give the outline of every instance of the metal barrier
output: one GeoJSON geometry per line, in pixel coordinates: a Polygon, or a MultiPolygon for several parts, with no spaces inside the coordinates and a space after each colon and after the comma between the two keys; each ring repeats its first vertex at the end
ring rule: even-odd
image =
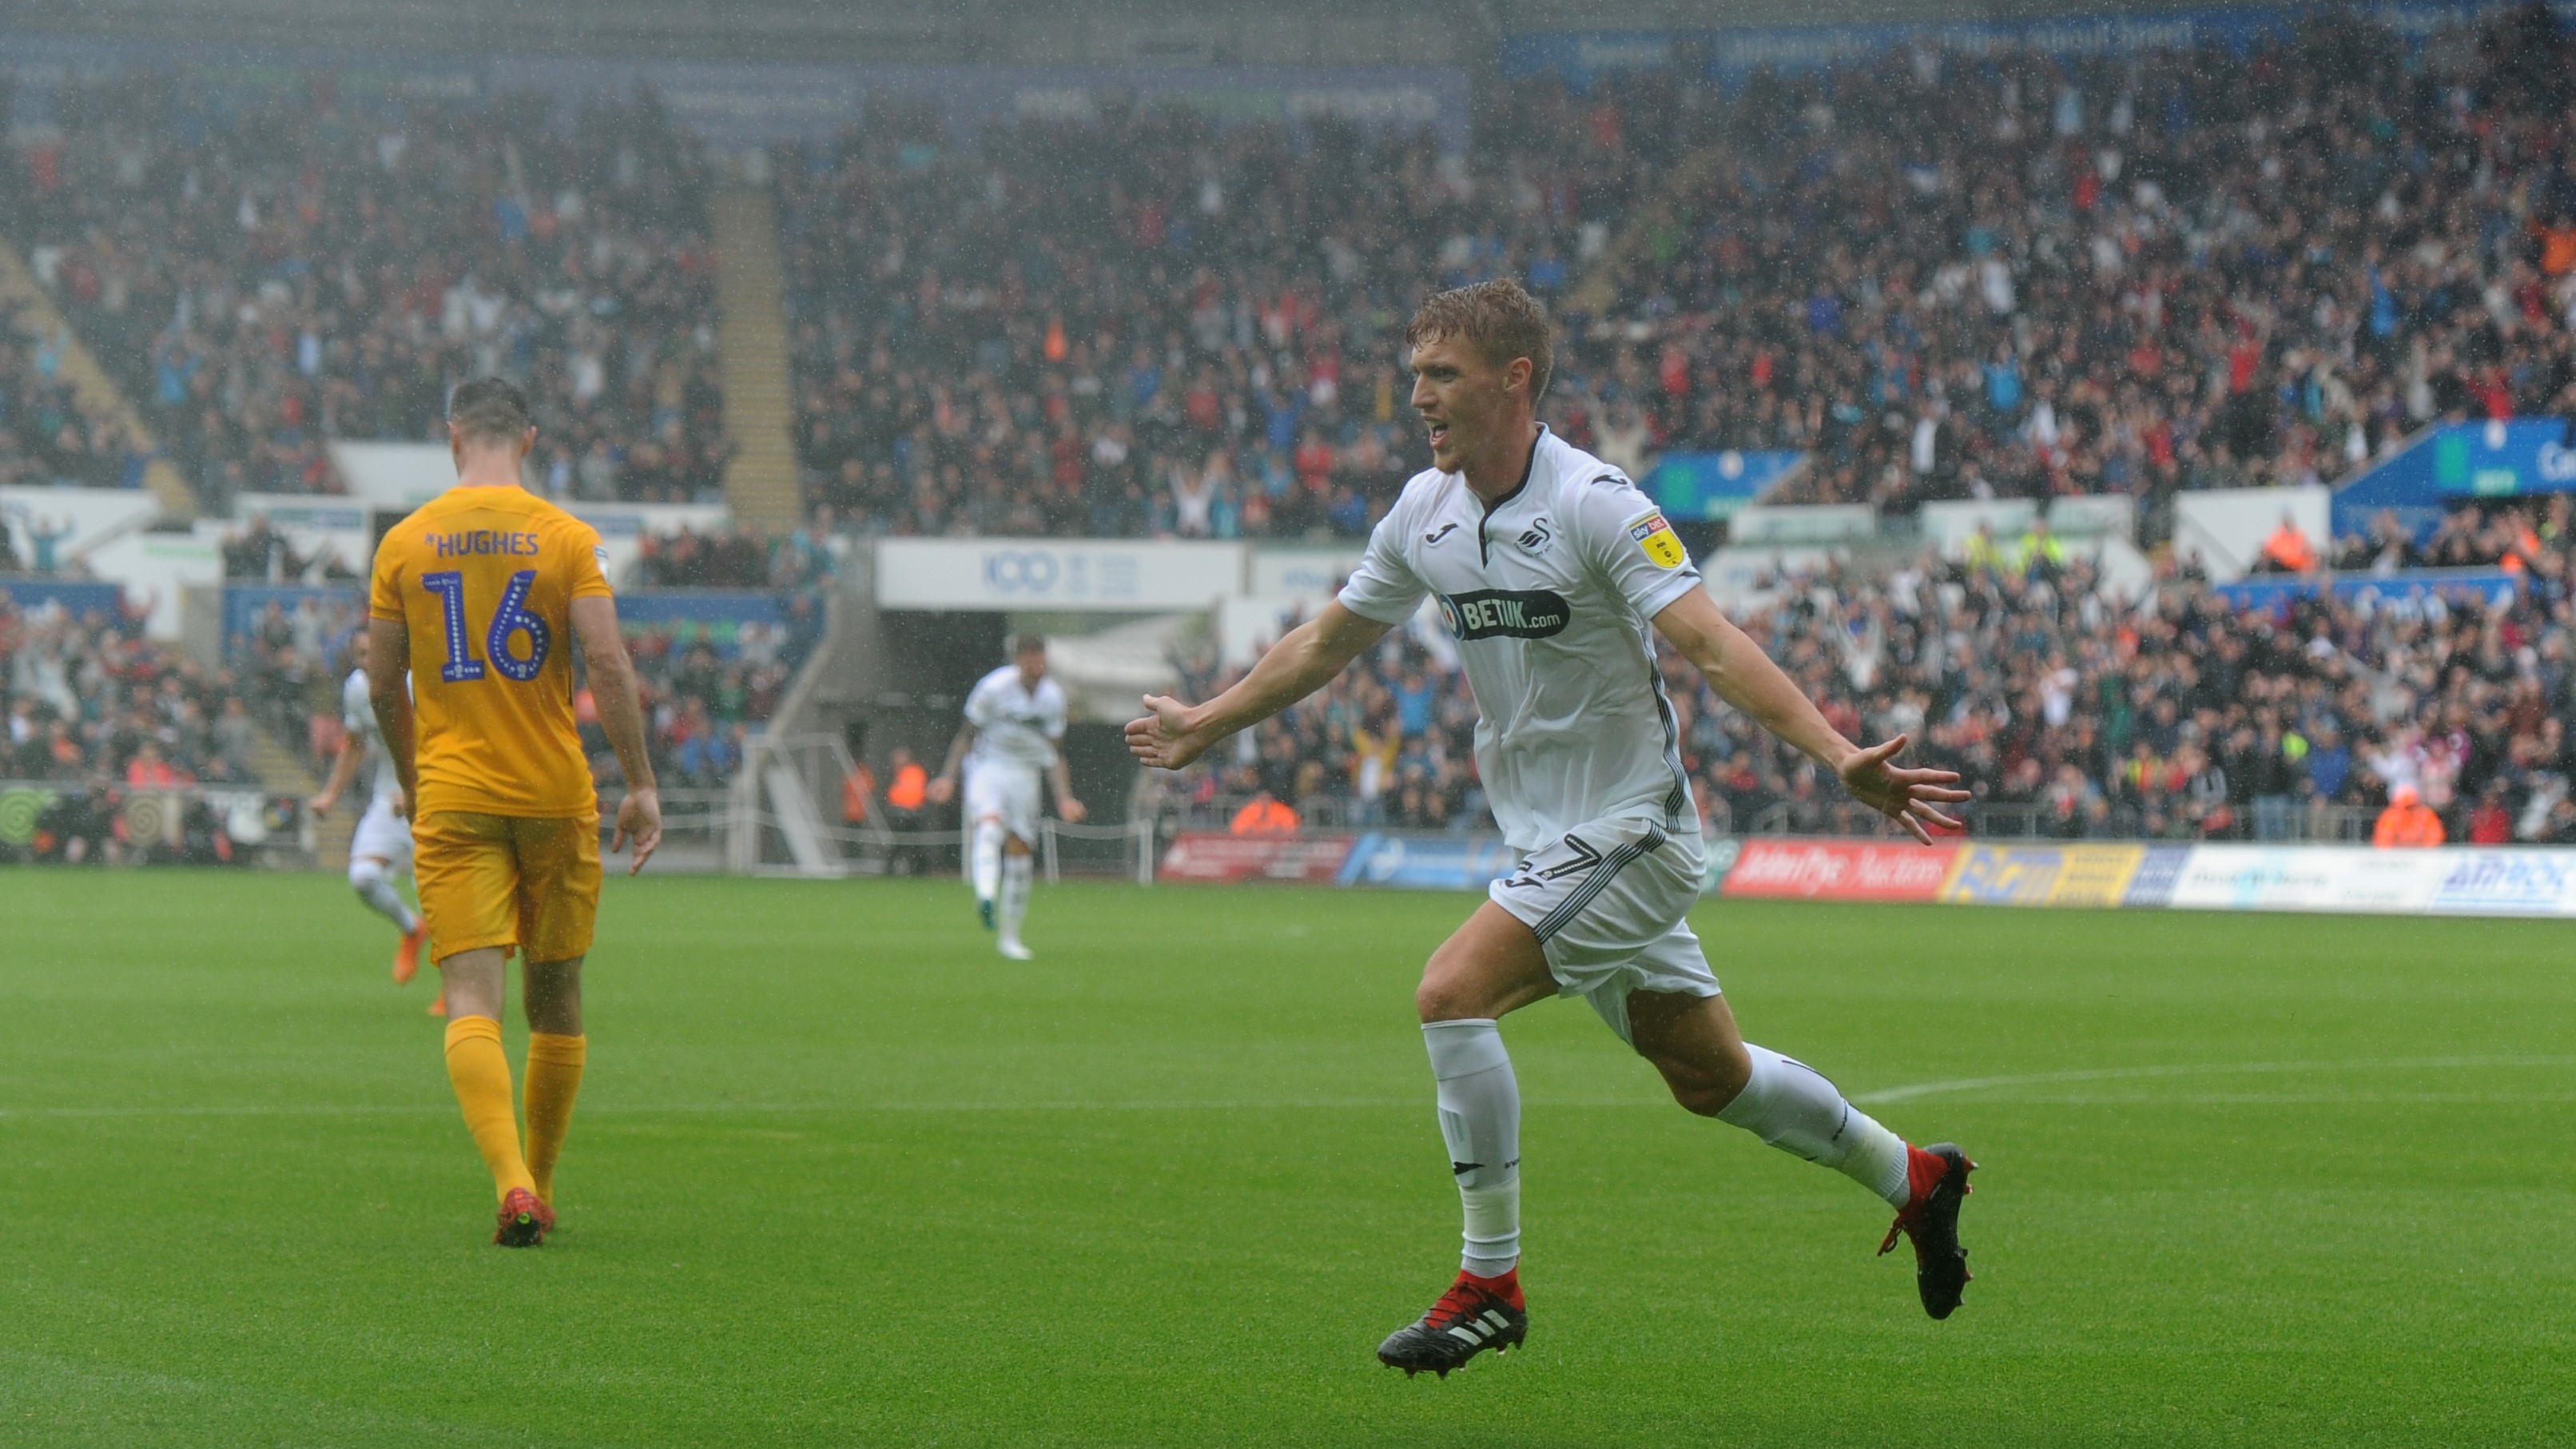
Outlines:
{"type": "Polygon", "coordinates": [[[151,789],[110,782],[95,789],[85,781],[0,781],[0,862],[51,861],[91,864],[233,864],[291,868],[313,864],[312,822],[300,798],[272,795],[259,784],[195,784],[151,789]]]}
{"type": "MultiPolygon", "coordinates": [[[[895,831],[874,824],[806,826],[758,804],[745,816],[726,815],[720,827],[753,844],[753,859],[744,874],[836,878],[931,873],[955,869],[970,841],[963,829],[895,831]],[[830,852],[821,863],[798,858],[783,844],[790,829],[808,829],[830,852]]],[[[1101,825],[1077,824],[1048,817],[1041,820],[1037,851],[1045,880],[1058,883],[1066,874],[1115,875],[1152,885],[1161,834],[1153,821],[1101,825]]]]}

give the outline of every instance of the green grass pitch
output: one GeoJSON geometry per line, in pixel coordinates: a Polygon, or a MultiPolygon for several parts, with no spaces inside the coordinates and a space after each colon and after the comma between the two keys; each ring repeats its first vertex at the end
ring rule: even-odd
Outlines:
{"type": "Polygon", "coordinates": [[[1370,1351],[1448,1281],[1458,1226],[1409,994],[1419,964],[1471,897],[1071,884],[1039,892],[1027,967],[995,960],[954,882],[836,884],[675,878],[613,883],[589,980],[591,1070],[560,1181],[563,1230],[537,1253],[490,1248],[490,1191],[445,1084],[426,983],[386,984],[391,937],[332,877],[18,871],[0,875],[0,1445],[1390,1445],[2522,1445],[2576,1440],[2576,930],[2555,924],[1709,904],[1695,918],[1750,1037],[1816,1063],[1908,1137],[1960,1139],[1985,1164],[1964,1223],[1979,1279],[1946,1325],[1921,1316],[1906,1255],[1871,1257],[1889,1214],[1852,1184],[1679,1111],[1579,1002],[1541,1004],[1506,1025],[1524,1086],[1530,1345],[1442,1382],[1379,1368],[1370,1351]]]}

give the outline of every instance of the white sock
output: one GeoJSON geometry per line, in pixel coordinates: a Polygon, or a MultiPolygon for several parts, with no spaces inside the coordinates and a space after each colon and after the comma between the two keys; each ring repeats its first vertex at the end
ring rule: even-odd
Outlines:
{"type": "Polygon", "coordinates": [[[1436,1081],[1438,1118],[1461,1197],[1464,1216],[1462,1268],[1479,1277],[1495,1277],[1511,1270],[1519,1258],[1519,1145],[1520,1105],[1516,1079],[1495,1019],[1466,1019],[1425,1024],[1422,1028],[1436,1081]]]}
{"type": "Polygon", "coordinates": [[[349,882],[363,902],[392,921],[407,935],[417,929],[417,917],[405,904],[393,886],[383,866],[371,860],[353,860],[348,871],[349,882]]]}
{"type": "Polygon", "coordinates": [[[1753,1132],[1767,1144],[1844,1173],[1901,1209],[1908,1200],[1908,1155],[1903,1140],[1846,1101],[1830,1081],[1806,1065],[1762,1047],[1746,1043],[1753,1070],[1742,1092],[1718,1114],[1718,1119],[1753,1132]]]}
{"type": "Polygon", "coordinates": [[[995,900],[999,890],[1004,832],[999,821],[978,820],[973,827],[970,861],[970,878],[977,898],[982,901],[995,900]]]}
{"type": "Polygon", "coordinates": [[[1028,907],[1032,890],[1033,858],[1026,854],[1006,854],[1001,860],[1001,882],[998,935],[1000,942],[1019,943],[1020,928],[1028,907]]]}

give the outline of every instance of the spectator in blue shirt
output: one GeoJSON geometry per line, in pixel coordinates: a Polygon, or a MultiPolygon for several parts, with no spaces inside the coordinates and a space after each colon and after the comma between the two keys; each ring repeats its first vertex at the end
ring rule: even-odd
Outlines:
{"type": "Polygon", "coordinates": [[[2350,750],[2342,741],[2337,725],[2330,720],[2319,723],[2313,745],[2305,758],[2308,780],[2318,801],[2332,803],[2340,797],[2351,776],[2352,758],[2350,750]]]}
{"type": "Polygon", "coordinates": [[[1401,735],[1408,740],[1420,737],[1430,729],[1437,695],[1419,669],[1406,671],[1392,690],[1398,711],[1401,735]]]}

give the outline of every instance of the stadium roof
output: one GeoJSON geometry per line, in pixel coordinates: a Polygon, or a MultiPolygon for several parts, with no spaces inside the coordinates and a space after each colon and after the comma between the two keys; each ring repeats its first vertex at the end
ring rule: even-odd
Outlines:
{"type": "Polygon", "coordinates": [[[22,31],[205,41],[222,36],[247,46],[294,44],[415,52],[594,54],[855,61],[1170,62],[1283,64],[1488,63],[1501,36],[1520,32],[1832,24],[2228,8],[2242,0],[2103,0],[2074,4],[2034,0],[1733,0],[1444,0],[1408,5],[1376,0],[1109,0],[1070,5],[1050,0],[435,0],[17,0],[9,26],[22,31]]]}

